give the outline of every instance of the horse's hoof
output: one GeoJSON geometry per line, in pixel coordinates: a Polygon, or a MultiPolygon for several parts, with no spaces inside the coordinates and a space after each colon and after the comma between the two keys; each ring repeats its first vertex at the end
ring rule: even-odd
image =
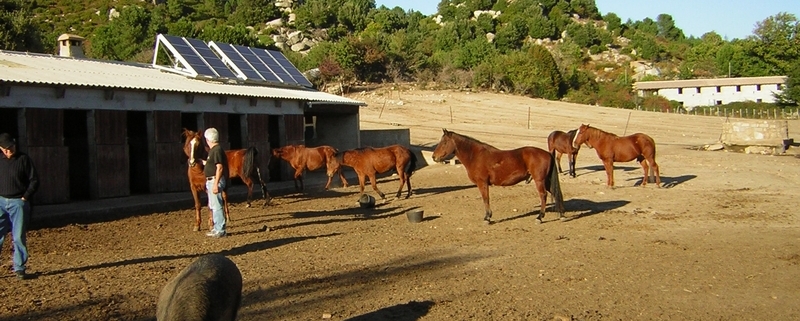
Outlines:
{"type": "Polygon", "coordinates": [[[536,224],[541,224],[543,223],[541,219],[538,218],[534,221],[536,221],[536,224]]]}
{"type": "Polygon", "coordinates": [[[193,232],[194,230],[195,232],[200,231],[200,230],[199,226],[194,226],[193,228],[193,232]]]}
{"type": "Polygon", "coordinates": [[[483,221],[485,225],[490,225],[493,223],[489,220],[485,220],[483,221]]]}
{"type": "Polygon", "coordinates": [[[562,221],[566,221],[568,219],[566,217],[562,216],[558,218],[560,219],[558,220],[562,221]]]}

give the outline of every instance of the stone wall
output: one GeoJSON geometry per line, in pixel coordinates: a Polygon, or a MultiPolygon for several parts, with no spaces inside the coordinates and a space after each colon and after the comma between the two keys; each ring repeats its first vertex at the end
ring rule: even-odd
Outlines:
{"type": "Polygon", "coordinates": [[[749,120],[744,119],[724,123],[721,140],[723,144],[731,146],[767,146],[780,148],[780,152],[784,152],[785,144],[789,140],[788,129],[788,121],[784,120],[749,120]]]}

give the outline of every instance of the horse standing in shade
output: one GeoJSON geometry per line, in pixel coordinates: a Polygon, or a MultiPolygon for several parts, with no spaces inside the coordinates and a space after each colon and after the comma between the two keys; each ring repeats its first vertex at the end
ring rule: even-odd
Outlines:
{"type": "MultiPolygon", "coordinates": [[[[182,134],[185,138],[183,149],[188,158],[188,169],[187,173],[191,191],[194,200],[195,214],[195,218],[194,231],[200,231],[201,217],[200,213],[202,206],[199,193],[206,193],[206,177],[204,173],[204,166],[203,161],[199,156],[203,142],[202,142],[200,133],[190,130],[184,128],[182,134]]],[[[227,191],[221,191],[223,200],[223,207],[226,217],[229,221],[229,211],[227,199],[227,191]]],[[[213,216],[210,212],[208,221],[209,229],[213,228],[213,216]]]]}
{"type": "Polygon", "coordinates": [[[545,214],[547,194],[548,190],[552,195],[560,219],[564,219],[564,212],[563,199],[558,176],[556,171],[554,155],[540,148],[528,146],[510,150],[501,150],[473,138],[443,129],[443,135],[432,155],[434,161],[439,162],[443,161],[449,156],[454,154],[464,166],[471,181],[476,184],[481,194],[485,207],[485,223],[491,223],[492,211],[489,204],[489,185],[506,186],[514,185],[524,180],[528,183],[534,181],[541,200],[541,209],[536,219],[539,224],[545,214]]]}
{"type": "Polygon", "coordinates": [[[548,145],[548,149],[551,154],[556,150],[556,162],[559,174],[563,172],[560,163],[562,155],[566,154],[568,158],[569,168],[569,174],[572,178],[576,177],[575,167],[577,155],[581,146],[573,147],[572,142],[576,134],[577,130],[571,130],[565,133],[565,132],[556,130],[550,133],[547,140],[548,145]]]}
{"type": "Polygon", "coordinates": [[[266,207],[270,201],[270,196],[260,170],[260,165],[257,158],[258,152],[256,148],[252,146],[246,149],[229,150],[225,151],[228,164],[229,174],[229,178],[232,179],[237,177],[241,179],[248,189],[247,200],[247,207],[251,207],[251,202],[254,184],[256,180],[259,182],[264,203],[261,207],[266,207]]]}
{"type": "MultiPolygon", "coordinates": [[[[329,161],[338,151],[334,148],[330,146],[307,147],[304,145],[288,145],[283,147],[272,149],[272,156],[282,159],[289,163],[291,167],[295,170],[294,177],[294,182],[296,191],[300,192],[304,190],[303,175],[304,170],[313,171],[328,165],[329,161]]],[[[340,170],[339,174],[343,187],[347,187],[348,185],[346,180],[340,170]]],[[[329,189],[333,177],[329,175],[328,180],[325,186],[325,190],[329,189]]]]}
{"type": "Polygon", "coordinates": [[[364,195],[365,177],[369,177],[372,187],[383,200],[386,196],[377,188],[376,181],[376,174],[380,174],[395,169],[400,179],[400,186],[395,196],[399,198],[404,185],[407,185],[408,191],[405,199],[409,198],[411,194],[411,185],[410,178],[416,168],[417,159],[415,154],[405,147],[400,145],[392,145],[387,147],[377,148],[368,147],[349,150],[338,153],[333,157],[329,159],[327,171],[328,176],[331,177],[339,170],[342,165],[352,167],[358,176],[360,188],[360,193],[364,195]]]}
{"type": "Polygon", "coordinates": [[[572,144],[575,148],[583,144],[595,149],[598,156],[603,163],[607,176],[607,187],[614,188],[613,165],[614,162],[626,162],[636,159],[641,165],[644,173],[641,186],[645,186],[648,181],[648,171],[651,176],[655,176],[655,183],[659,188],[661,183],[658,165],[655,160],[656,148],[654,140],[648,135],[641,133],[637,133],[630,135],[621,137],[587,125],[583,124],[578,128],[572,144]]]}

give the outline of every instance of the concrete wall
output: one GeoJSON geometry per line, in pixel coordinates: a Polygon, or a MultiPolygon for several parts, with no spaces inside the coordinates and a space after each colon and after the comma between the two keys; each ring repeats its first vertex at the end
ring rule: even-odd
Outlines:
{"type": "Polygon", "coordinates": [[[359,128],[359,114],[336,115],[329,114],[317,116],[316,127],[316,137],[312,140],[306,141],[306,146],[313,146],[328,145],[341,150],[353,149],[360,147],[359,141],[360,137],[359,128]]]}
{"type": "Polygon", "coordinates": [[[684,107],[690,110],[694,107],[703,106],[714,106],[719,102],[722,104],[741,101],[760,101],[766,103],[772,103],[775,101],[774,94],[780,91],[777,84],[759,85],[746,85],[736,86],[719,86],[719,92],[717,86],[701,87],[698,94],[698,87],[673,88],[659,89],[657,94],[670,100],[682,102],[684,107]]]}
{"type": "Polygon", "coordinates": [[[752,146],[779,146],[783,149],[784,141],[789,139],[788,130],[788,122],[785,120],[738,120],[731,122],[727,122],[723,124],[722,142],[727,145],[752,146]]]}
{"type": "Polygon", "coordinates": [[[410,147],[410,130],[406,128],[404,129],[390,129],[368,130],[361,130],[361,147],[383,147],[391,145],[398,144],[406,147],[410,147]]]}

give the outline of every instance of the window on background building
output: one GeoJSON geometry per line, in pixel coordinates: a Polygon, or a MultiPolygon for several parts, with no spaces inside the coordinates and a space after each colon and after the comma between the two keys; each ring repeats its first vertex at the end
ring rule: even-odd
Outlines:
{"type": "Polygon", "coordinates": [[[757,99],[756,103],[757,102],[758,103],[762,103],[762,99],[757,99]]]}
{"type": "Polygon", "coordinates": [[[678,94],[683,94],[683,88],[677,88],[678,94]]]}
{"type": "Polygon", "coordinates": [[[782,90],[783,88],[782,84],[777,84],[777,90],[782,90]]]}
{"type": "Polygon", "coordinates": [[[696,87],[696,93],[699,93],[697,94],[701,93],[701,87],[696,87]]]}
{"type": "Polygon", "coordinates": [[[722,100],[717,100],[716,103],[716,105],[722,105],[722,100]]]}
{"type": "Polygon", "coordinates": [[[736,88],[736,92],[741,92],[741,85],[737,85],[736,88]]]}
{"type": "Polygon", "coordinates": [[[721,86],[716,86],[716,92],[719,93],[721,92],[721,86]]]}
{"type": "Polygon", "coordinates": [[[759,84],[756,85],[756,90],[759,91],[761,91],[761,85],[759,84]]]}

